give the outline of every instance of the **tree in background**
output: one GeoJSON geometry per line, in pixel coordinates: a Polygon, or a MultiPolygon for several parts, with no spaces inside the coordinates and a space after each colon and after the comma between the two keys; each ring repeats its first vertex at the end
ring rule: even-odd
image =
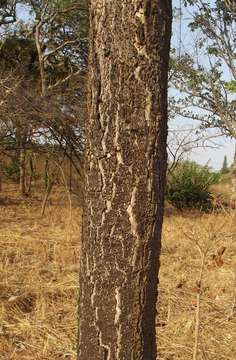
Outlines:
{"type": "Polygon", "coordinates": [[[90,114],[86,128],[87,144],[85,175],[85,188],[86,198],[84,211],[80,269],[79,326],[79,339],[78,360],[131,359],[156,359],[156,308],[161,229],[162,225],[166,166],[167,108],[167,91],[169,48],[171,32],[171,1],[121,1],[92,0],[90,7],[90,37],[89,102],[90,114]]]}
{"type": "Polygon", "coordinates": [[[27,159],[32,160],[27,154],[40,153],[59,161],[64,157],[70,161],[78,174],[81,174],[81,156],[84,149],[84,141],[83,128],[86,116],[85,91],[85,81],[87,50],[87,2],[83,0],[77,1],[17,1],[15,23],[10,27],[2,27],[0,54],[0,66],[1,76],[0,89],[2,101],[0,111],[1,148],[5,155],[11,157],[13,162],[19,167],[21,193],[25,194],[25,172],[27,159]],[[21,19],[17,5],[24,5],[24,11],[29,15],[21,19]]]}
{"type": "Polygon", "coordinates": [[[229,171],[227,157],[225,154],[222,167],[221,172],[223,174],[227,174],[229,171]]]}
{"type": "Polygon", "coordinates": [[[177,128],[171,126],[171,122],[169,122],[167,151],[168,149],[168,172],[172,173],[178,164],[183,161],[188,159],[192,153],[196,150],[201,149],[207,149],[212,148],[216,149],[218,147],[217,140],[219,136],[218,134],[208,134],[205,130],[194,127],[180,126],[177,128]]]}
{"type": "Polygon", "coordinates": [[[195,37],[195,43],[192,49],[188,49],[184,45],[181,52],[177,49],[173,50],[173,54],[171,62],[172,69],[170,76],[170,84],[178,91],[178,95],[171,98],[171,108],[174,115],[179,115],[190,119],[194,119],[200,122],[201,127],[219,129],[223,134],[236,138],[235,107],[236,78],[235,57],[235,42],[236,20],[234,12],[228,10],[229,1],[220,0],[214,1],[190,0],[185,2],[188,6],[188,13],[193,15],[188,24],[189,29],[195,37]]]}

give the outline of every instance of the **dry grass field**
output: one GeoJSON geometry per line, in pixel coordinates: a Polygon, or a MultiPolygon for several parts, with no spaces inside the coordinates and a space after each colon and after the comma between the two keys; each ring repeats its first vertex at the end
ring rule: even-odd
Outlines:
{"type": "MultiPolygon", "coordinates": [[[[0,360],[37,360],[76,359],[77,315],[78,269],[80,221],[80,209],[74,206],[72,219],[70,221],[66,195],[62,193],[53,196],[44,217],[40,217],[41,196],[23,199],[18,195],[16,187],[8,184],[0,195],[0,360]]],[[[236,360],[236,295],[235,291],[236,279],[236,215],[227,213],[203,215],[197,213],[179,214],[174,211],[167,213],[164,226],[160,277],[158,331],[160,360],[184,359],[194,359],[194,349],[199,351],[195,359],[236,360]]]]}
{"type": "Polygon", "coordinates": [[[0,360],[33,360],[76,359],[78,271],[80,213],[79,209],[74,208],[71,222],[65,196],[61,194],[62,206],[55,200],[48,206],[44,218],[40,218],[40,211],[41,201],[40,197],[23,199],[17,194],[17,190],[8,184],[0,195],[0,360]]]}
{"type": "Polygon", "coordinates": [[[206,360],[236,360],[236,214],[224,212],[220,214],[201,215],[196,213],[166,215],[164,226],[160,276],[158,332],[160,359],[165,360],[179,359],[186,360],[191,359],[206,360]]]}

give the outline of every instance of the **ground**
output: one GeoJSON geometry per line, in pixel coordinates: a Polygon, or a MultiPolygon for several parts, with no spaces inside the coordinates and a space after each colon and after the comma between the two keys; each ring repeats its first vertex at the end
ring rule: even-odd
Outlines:
{"type": "Polygon", "coordinates": [[[70,212],[66,202],[67,198],[63,194],[60,196],[61,206],[57,200],[51,200],[44,217],[40,217],[41,196],[23,199],[18,195],[16,187],[8,185],[0,195],[0,360],[33,360],[76,359],[77,316],[78,284],[78,266],[80,222],[80,208],[73,208],[73,216],[70,220],[70,212]]]}
{"type": "Polygon", "coordinates": [[[184,213],[182,214],[167,212],[164,225],[160,275],[159,301],[158,308],[159,314],[158,325],[159,359],[166,360],[179,359],[184,360],[193,359],[236,360],[236,231],[236,216],[235,212],[222,211],[221,213],[215,214],[184,213]],[[197,356],[193,357],[194,349],[197,356]]]}
{"type": "MultiPolygon", "coordinates": [[[[0,195],[0,360],[45,360],[76,359],[77,317],[78,282],[79,244],[81,224],[81,212],[78,206],[73,206],[71,219],[67,195],[59,191],[51,199],[44,217],[40,216],[42,193],[24,199],[18,194],[16,185],[5,184],[0,195]]],[[[160,278],[157,329],[158,333],[159,360],[179,359],[184,360],[193,359],[193,352],[197,350],[199,356],[194,359],[236,360],[236,277],[236,217],[233,212],[224,211],[218,214],[180,213],[167,208],[164,226],[160,278]]]]}

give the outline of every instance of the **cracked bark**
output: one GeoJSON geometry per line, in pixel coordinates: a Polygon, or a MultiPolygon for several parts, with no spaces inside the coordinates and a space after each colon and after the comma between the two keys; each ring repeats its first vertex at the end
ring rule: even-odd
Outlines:
{"type": "Polygon", "coordinates": [[[156,337],[155,324],[161,229],[162,225],[166,166],[167,108],[167,78],[171,29],[171,0],[91,0],[90,9],[90,62],[89,103],[90,115],[87,126],[87,149],[85,174],[86,198],[84,210],[80,268],[79,330],[78,360],[156,360],[156,337]]]}

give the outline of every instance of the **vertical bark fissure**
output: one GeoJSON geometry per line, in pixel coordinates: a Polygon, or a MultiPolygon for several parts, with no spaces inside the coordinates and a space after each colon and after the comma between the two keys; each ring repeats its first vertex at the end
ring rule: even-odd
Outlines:
{"type": "Polygon", "coordinates": [[[122,0],[124,1],[91,0],[90,67],[90,90],[89,99],[90,115],[87,132],[86,177],[86,202],[84,213],[80,273],[79,337],[78,360],[128,360],[156,360],[155,320],[161,231],[163,212],[163,198],[166,164],[167,111],[166,107],[168,58],[171,27],[171,1],[157,0],[122,0]]]}

